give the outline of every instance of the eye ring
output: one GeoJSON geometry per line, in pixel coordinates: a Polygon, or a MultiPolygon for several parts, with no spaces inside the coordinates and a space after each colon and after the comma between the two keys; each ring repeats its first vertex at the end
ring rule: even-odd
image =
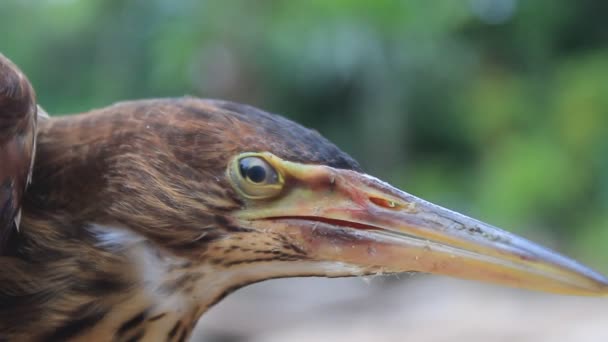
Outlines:
{"type": "Polygon", "coordinates": [[[261,199],[273,197],[279,194],[283,188],[284,183],[282,174],[270,163],[266,157],[258,153],[244,153],[235,158],[229,167],[228,172],[230,180],[234,188],[238,191],[245,197],[252,199],[261,199]]]}

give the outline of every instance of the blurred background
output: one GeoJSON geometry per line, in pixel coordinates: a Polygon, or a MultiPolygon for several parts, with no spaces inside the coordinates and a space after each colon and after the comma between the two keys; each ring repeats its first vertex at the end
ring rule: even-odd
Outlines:
{"type": "MultiPolygon", "coordinates": [[[[308,1],[95,0],[1,0],[0,5],[0,51],[21,67],[34,84],[41,104],[53,115],[85,111],[126,99],[191,95],[243,102],[284,115],[321,132],[361,162],[367,171],[412,193],[552,246],[608,273],[608,50],[607,1],[505,0],[425,1],[312,0],[308,1]]],[[[270,281],[243,289],[212,310],[202,321],[195,340],[216,341],[449,341],[453,340],[482,341],[608,341],[608,304],[605,300],[558,297],[432,277],[407,275],[364,282],[356,279],[298,279],[270,281]]]]}

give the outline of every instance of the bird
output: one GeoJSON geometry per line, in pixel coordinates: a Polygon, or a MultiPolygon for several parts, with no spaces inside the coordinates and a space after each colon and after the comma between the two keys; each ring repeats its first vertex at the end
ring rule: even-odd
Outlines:
{"type": "Polygon", "coordinates": [[[246,105],[227,101],[185,97],[128,101],[80,114],[47,118],[37,102],[33,87],[17,66],[0,54],[0,341],[187,341],[198,319],[211,307],[239,288],[268,279],[305,276],[338,277],[425,272],[567,295],[604,296],[608,293],[608,278],[567,257],[504,230],[425,201],[366,173],[358,162],[319,134],[281,116],[246,105]]]}

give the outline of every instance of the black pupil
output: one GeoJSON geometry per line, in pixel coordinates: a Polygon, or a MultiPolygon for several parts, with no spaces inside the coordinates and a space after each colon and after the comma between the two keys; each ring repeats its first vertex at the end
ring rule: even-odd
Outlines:
{"type": "Polygon", "coordinates": [[[259,183],[263,182],[266,178],[266,171],[263,166],[257,165],[255,165],[247,169],[247,176],[252,182],[259,183]]]}
{"type": "Polygon", "coordinates": [[[265,167],[261,165],[256,164],[252,161],[247,159],[243,159],[240,163],[240,171],[242,176],[246,178],[255,183],[261,183],[265,181],[267,177],[267,171],[265,167]]]}

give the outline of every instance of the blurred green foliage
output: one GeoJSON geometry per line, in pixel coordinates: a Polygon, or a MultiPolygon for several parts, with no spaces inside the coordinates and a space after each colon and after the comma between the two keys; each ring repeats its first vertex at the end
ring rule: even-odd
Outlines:
{"type": "Polygon", "coordinates": [[[535,0],[400,1],[334,0],[289,1],[113,0],[4,0],[0,1],[0,49],[29,75],[37,90],[40,102],[51,113],[77,112],[132,98],[190,95],[235,100],[283,114],[322,132],[362,162],[367,170],[415,194],[531,237],[543,239],[604,270],[608,270],[608,34],[605,17],[608,2],[535,0]]]}

